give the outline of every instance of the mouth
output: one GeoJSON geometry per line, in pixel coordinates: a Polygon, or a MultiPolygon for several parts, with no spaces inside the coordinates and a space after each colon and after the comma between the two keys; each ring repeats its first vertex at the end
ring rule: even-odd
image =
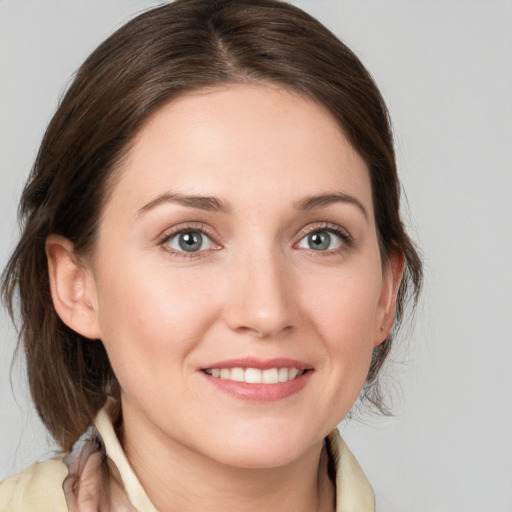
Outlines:
{"type": "Polygon", "coordinates": [[[314,368],[304,363],[285,358],[279,358],[267,360],[262,360],[251,358],[246,358],[213,363],[210,367],[201,367],[200,371],[209,382],[218,390],[239,399],[253,401],[266,402],[280,400],[299,392],[306,386],[314,372],[314,368]]]}
{"type": "Polygon", "coordinates": [[[244,382],[248,384],[276,384],[291,381],[298,378],[304,374],[307,370],[294,367],[277,367],[262,369],[251,367],[244,368],[242,367],[234,367],[232,368],[207,368],[203,370],[206,374],[218,379],[236,382],[244,382]]]}

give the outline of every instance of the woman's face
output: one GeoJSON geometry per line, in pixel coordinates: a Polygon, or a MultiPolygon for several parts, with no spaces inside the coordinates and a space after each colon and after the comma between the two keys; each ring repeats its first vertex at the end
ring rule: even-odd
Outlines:
{"type": "Polygon", "coordinates": [[[142,128],[122,167],[102,215],[96,250],[92,258],[86,288],[96,318],[89,334],[101,337],[121,386],[126,444],[135,437],[160,443],[163,452],[177,446],[224,464],[249,467],[272,467],[289,463],[314,446],[346,415],[359,394],[367,375],[373,348],[385,339],[389,329],[397,280],[392,271],[381,267],[367,166],[347,141],[332,116],[323,107],[294,93],[272,86],[239,85],[188,94],[167,104],[142,128]]]}

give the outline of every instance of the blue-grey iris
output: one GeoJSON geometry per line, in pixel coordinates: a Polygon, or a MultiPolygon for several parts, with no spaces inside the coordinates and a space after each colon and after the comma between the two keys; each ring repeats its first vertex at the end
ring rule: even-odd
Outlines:
{"type": "Polygon", "coordinates": [[[181,249],[187,252],[191,252],[198,251],[201,247],[203,243],[203,238],[201,234],[196,232],[188,232],[180,235],[178,241],[179,245],[181,249]]]}
{"type": "Polygon", "coordinates": [[[331,238],[330,234],[326,231],[313,233],[308,236],[308,243],[311,249],[321,251],[327,250],[330,246],[331,238]]]}

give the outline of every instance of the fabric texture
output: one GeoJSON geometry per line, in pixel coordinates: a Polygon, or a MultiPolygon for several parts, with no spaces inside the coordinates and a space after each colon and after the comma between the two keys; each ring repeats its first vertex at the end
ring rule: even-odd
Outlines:
{"type": "MultiPolygon", "coordinates": [[[[157,512],[132,469],[117,438],[107,407],[99,412],[94,425],[83,434],[66,456],[34,464],[19,474],[0,483],[0,512],[157,512]]],[[[330,464],[335,472],[336,488],[336,512],[374,512],[374,494],[361,468],[335,428],[325,440],[330,458],[330,464]]]]}

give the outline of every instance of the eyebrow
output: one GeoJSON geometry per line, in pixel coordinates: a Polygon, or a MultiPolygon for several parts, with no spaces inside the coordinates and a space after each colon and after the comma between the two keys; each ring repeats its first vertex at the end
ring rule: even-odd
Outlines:
{"type": "MultiPolygon", "coordinates": [[[[188,195],[177,193],[168,192],[159,196],[139,209],[138,215],[146,212],[164,203],[173,203],[188,207],[217,212],[228,213],[232,211],[229,204],[215,197],[206,196],[188,195]]],[[[368,216],[367,212],[363,205],[359,200],[352,196],[342,192],[323,194],[311,196],[305,198],[295,203],[297,209],[307,211],[328,206],[339,202],[351,204],[357,207],[368,221],[368,216]]]]}
{"type": "Polygon", "coordinates": [[[364,206],[357,198],[342,192],[338,192],[336,193],[324,194],[307,197],[299,201],[296,205],[297,208],[303,210],[312,210],[318,208],[326,207],[332,204],[340,202],[351,204],[358,208],[364,216],[367,221],[368,219],[368,214],[364,206]]]}
{"type": "Polygon", "coordinates": [[[173,203],[188,207],[210,211],[226,213],[230,212],[231,210],[230,206],[226,203],[217,198],[204,196],[188,195],[177,193],[168,192],[159,196],[142,207],[138,212],[139,215],[148,211],[164,203],[173,203]]]}

